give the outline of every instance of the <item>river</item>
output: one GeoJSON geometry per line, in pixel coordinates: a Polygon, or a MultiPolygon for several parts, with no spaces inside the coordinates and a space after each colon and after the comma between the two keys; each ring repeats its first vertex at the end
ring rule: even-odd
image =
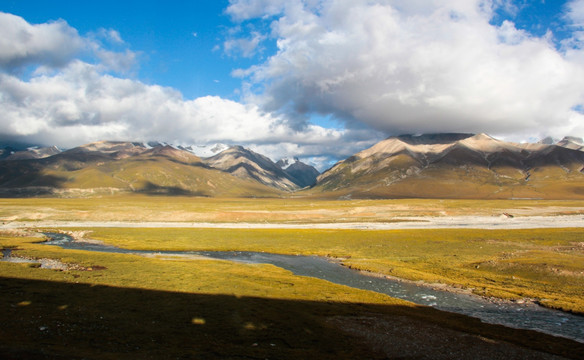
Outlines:
{"type": "Polygon", "coordinates": [[[499,324],[516,328],[534,330],[579,341],[584,343],[584,316],[577,315],[545,308],[531,303],[520,304],[504,301],[492,301],[474,295],[451,292],[399,280],[370,276],[347,268],[323,258],[314,256],[300,256],[252,252],[218,252],[208,251],[190,252],[144,251],[129,250],[106,245],[75,241],[68,235],[56,233],[44,233],[52,239],[44,243],[59,246],[66,249],[74,249],[107,252],[134,254],[200,255],[211,258],[248,263],[260,263],[271,264],[288,270],[299,276],[308,276],[355,288],[381,293],[422,305],[430,306],[440,310],[463,314],[477,318],[486,323],[499,324]]]}

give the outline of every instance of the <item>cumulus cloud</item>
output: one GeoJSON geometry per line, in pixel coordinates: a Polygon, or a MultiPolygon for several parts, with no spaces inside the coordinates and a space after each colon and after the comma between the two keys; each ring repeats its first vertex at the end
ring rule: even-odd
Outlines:
{"type": "Polygon", "coordinates": [[[566,6],[567,10],[565,15],[568,25],[573,30],[573,36],[563,41],[563,44],[567,50],[568,54],[578,57],[582,61],[584,61],[584,56],[581,51],[577,51],[575,55],[571,50],[576,49],[580,50],[584,49],[584,0],[573,0],[568,2],[566,6]]]}
{"type": "Polygon", "coordinates": [[[282,12],[287,2],[286,0],[230,0],[230,4],[226,11],[234,20],[239,21],[246,20],[252,18],[277,15],[282,12]]]}
{"type": "Polygon", "coordinates": [[[41,24],[31,24],[19,16],[0,12],[0,71],[12,73],[21,71],[28,66],[40,67],[38,72],[62,68],[82,56],[88,56],[95,59],[104,69],[117,72],[129,71],[136,63],[136,53],[127,49],[120,51],[108,50],[104,42],[122,46],[124,43],[119,32],[113,29],[101,29],[84,37],[80,35],[76,29],[71,27],[63,20],[59,20],[41,24]]]}
{"type": "Polygon", "coordinates": [[[580,27],[580,28],[584,27],[584,0],[573,0],[568,2],[567,6],[568,10],[567,15],[574,25],[580,27]]]}
{"type": "Polygon", "coordinates": [[[84,48],[84,42],[75,29],[62,20],[36,25],[31,25],[22,18],[11,14],[0,12],[0,69],[11,71],[33,64],[40,64],[58,67],[65,65],[84,48]]]}
{"type": "MultiPolygon", "coordinates": [[[[286,111],[292,115],[313,113],[332,114],[346,122],[349,127],[364,124],[387,134],[434,132],[488,132],[493,134],[546,133],[561,136],[560,131],[577,131],[581,114],[573,110],[584,103],[584,66],[581,49],[573,46],[563,51],[557,49],[548,37],[537,37],[516,28],[512,21],[505,21],[499,26],[490,23],[495,9],[502,6],[513,12],[512,2],[506,1],[467,0],[441,1],[402,0],[354,1],[335,0],[275,2],[274,6],[266,6],[262,0],[232,0],[227,12],[239,21],[262,18],[271,20],[271,36],[277,39],[278,52],[262,63],[233,73],[251,82],[255,91],[252,95],[268,111],[286,111]]],[[[583,0],[571,2],[569,10],[575,22],[580,17],[583,0]]]]}
{"type": "Polygon", "coordinates": [[[231,56],[240,55],[244,57],[248,58],[255,55],[261,42],[265,40],[266,36],[256,31],[253,31],[248,38],[231,38],[225,41],[223,46],[225,53],[231,56]]]}

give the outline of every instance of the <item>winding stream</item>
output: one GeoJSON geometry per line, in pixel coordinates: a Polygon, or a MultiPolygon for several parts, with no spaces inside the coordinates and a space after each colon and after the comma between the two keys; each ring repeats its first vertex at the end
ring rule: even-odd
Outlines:
{"type": "Polygon", "coordinates": [[[433,307],[440,310],[458,313],[478,318],[485,322],[517,328],[534,330],[575,340],[584,343],[584,316],[576,315],[545,308],[531,303],[521,304],[506,302],[492,302],[477,296],[433,289],[429,287],[392,279],[371,277],[316,256],[299,256],[252,252],[214,252],[210,251],[188,252],[153,251],[141,251],[129,250],[106,245],[74,241],[70,236],[57,233],[44,233],[52,239],[44,243],[48,245],[57,245],[63,248],[107,252],[134,254],[199,255],[211,258],[248,263],[258,263],[271,264],[288,270],[297,275],[314,277],[350,287],[378,292],[419,304],[433,307]]]}

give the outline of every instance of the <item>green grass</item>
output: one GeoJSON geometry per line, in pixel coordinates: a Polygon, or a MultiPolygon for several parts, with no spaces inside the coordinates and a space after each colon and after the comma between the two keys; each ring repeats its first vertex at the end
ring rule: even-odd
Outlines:
{"type": "Polygon", "coordinates": [[[546,306],[584,314],[584,249],[582,245],[584,230],[580,229],[481,230],[463,229],[374,231],[344,230],[236,229],[145,229],[95,228],[89,237],[127,249],[156,250],[234,250],[329,256],[342,259],[344,264],[357,269],[399,277],[415,281],[421,280],[430,283],[439,283],[470,289],[480,295],[514,299],[526,298],[535,299],[546,306]]]}
{"type": "Polygon", "coordinates": [[[31,273],[31,265],[0,262],[0,274],[8,277],[104,285],[133,288],[139,288],[178,292],[193,292],[209,294],[225,294],[237,296],[255,296],[279,298],[322,300],[335,299],[341,301],[385,303],[405,303],[385,296],[334,285],[312,278],[296,277],[290,272],[271,265],[248,265],[216,260],[184,260],[178,259],[168,260],[124,254],[112,254],[70,250],[66,251],[56,246],[50,246],[33,243],[39,238],[18,238],[5,236],[0,238],[0,248],[9,247],[19,249],[13,252],[17,255],[35,259],[45,258],[56,259],[68,264],[76,264],[86,268],[107,269],[107,271],[77,271],[64,272],[41,269],[31,273]]]}

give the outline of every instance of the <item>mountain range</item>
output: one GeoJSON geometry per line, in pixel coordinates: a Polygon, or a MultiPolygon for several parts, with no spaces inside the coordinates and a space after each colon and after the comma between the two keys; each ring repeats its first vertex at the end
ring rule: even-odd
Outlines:
{"type": "MultiPolygon", "coordinates": [[[[0,194],[7,196],[30,196],[47,194],[70,195],[115,192],[136,192],[152,194],[169,194],[207,196],[228,196],[241,197],[278,196],[285,192],[295,191],[307,185],[266,157],[239,146],[229,147],[215,147],[219,154],[206,158],[200,158],[184,147],[174,147],[167,144],[155,142],[148,143],[130,142],[100,141],[64,151],[41,151],[36,147],[20,151],[12,151],[0,160],[0,194]]],[[[315,172],[310,184],[315,184],[318,173],[315,168],[303,165],[315,172]]]]}
{"type": "Polygon", "coordinates": [[[23,149],[19,151],[9,148],[0,153],[0,193],[4,196],[33,196],[37,195],[78,196],[97,193],[130,192],[203,196],[260,197],[285,196],[293,191],[299,195],[332,198],[483,198],[503,199],[518,198],[571,199],[584,198],[584,145],[582,139],[570,137],[557,141],[547,138],[537,143],[515,143],[502,141],[485,134],[453,134],[406,135],[390,137],[340,162],[321,174],[314,168],[296,159],[283,159],[277,162],[243,147],[220,144],[204,147],[177,147],[157,142],[150,143],[101,141],[62,151],[55,147],[23,149]]]}

